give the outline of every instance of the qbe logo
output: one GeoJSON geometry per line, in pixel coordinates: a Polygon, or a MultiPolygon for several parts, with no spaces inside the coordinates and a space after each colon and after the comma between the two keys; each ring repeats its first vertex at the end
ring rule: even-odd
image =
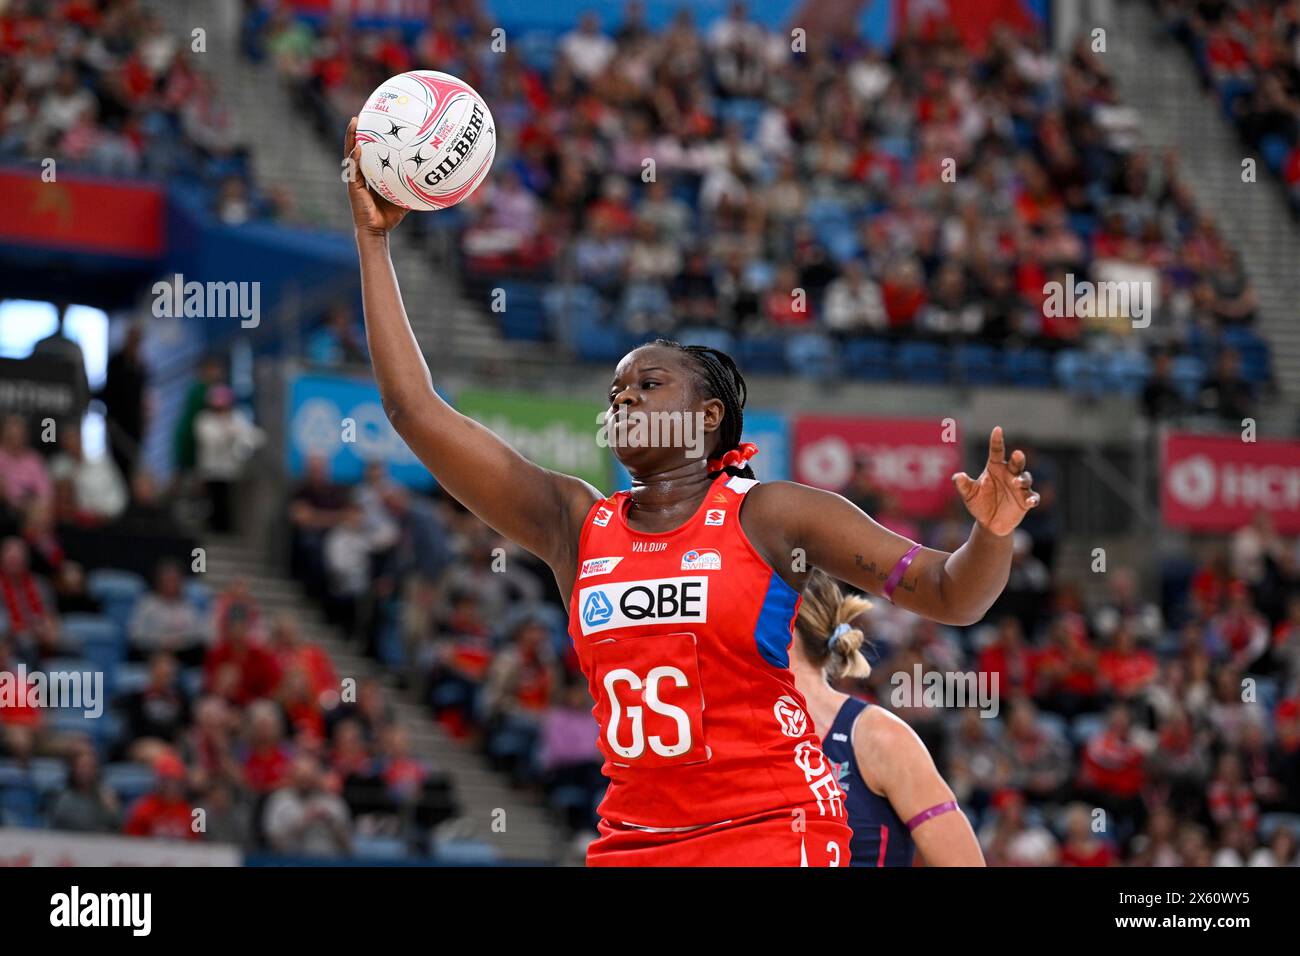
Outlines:
{"type": "Polygon", "coordinates": [[[587,587],[579,592],[580,621],[583,635],[587,635],[615,628],[625,628],[667,623],[700,622],[707,621],[708,577],[692,576],[627,582],[587,587]]]}

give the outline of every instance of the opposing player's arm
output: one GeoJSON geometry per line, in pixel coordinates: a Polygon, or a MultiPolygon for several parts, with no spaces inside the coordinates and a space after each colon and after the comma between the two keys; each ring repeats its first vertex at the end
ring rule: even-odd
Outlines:
{"type": "MultiPolygon", "coordinates": [[[[926,747],[910,726],[894,715],[877,706],[863,712],[854,726],[853,745],[858,765],[872,790],[885,797],[901,819],[907,823],[925,813],[955,802],[955,796],[938,771],[926,747]]],[[[910,834],[927,866],[984,866],[985,862],[977,839],[964,813],[957,809],[940,811],[916,824],[910,834]]]]}
{"type": "Polygon", "coordinates": [[[577,530],[591,504],[602,496],[585,481],[545,469],[529,461],[488,429],[452,408],[435,392],[431,375],[410,325],[389,254],[388,235],[406,212],[373,193],[360,173],[354,118],[347,131],[344,154],[354,163],[348,185],[360,261],[366,334],[375,376],[385,412],[399,435],[447,492],[495,530],[541,558],[558,571],[577,549],[577,530]]]}

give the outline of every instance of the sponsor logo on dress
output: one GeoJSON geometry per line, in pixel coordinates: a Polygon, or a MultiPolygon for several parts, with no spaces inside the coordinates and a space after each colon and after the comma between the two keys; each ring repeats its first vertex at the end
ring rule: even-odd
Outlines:
{"type": "Polygon", "coordinates": [[[583,561],[580,570],[579,579],[583,578],[608,574],[624,559],[620,556],[595,558],[583,561]]]}
{"type": "Polygon", "coordinates": [[[722,560],[720,553],[715,549],[691,549],[683,554],[681,561],[680,569],[697,571],[710,570],[721,570],[722,560]]]}
{"type": "Polygon", "coordinates": [[[726,513],[725,509],[710,509],[706,511],[705,526],[719,526],[723,525],[726,513]]]}
{"type": "Polygon", "coordinates": [[[615,628],[628,628],[667,623],[702,623],[707,620],[708,578],[703,576],[678,577],[593,585],[579,591],[580,622],[583,635],[587,635],[615,628]]]}
{"type": "Polygon", "coordinates": [[[608,508],[602,507],[597,510],[593,519],[593,524],[597,526],[603,527],[607,526],[613,514],[612,510],[608,508]]]}
{"type": "Polygon", "coordinates": [[[667,542],[644,541],[634,541],[631,546],[632,552],[658,552],[666,550],[667,546],[667,542]]]}
{"type": "Polygon", "coordinates": [[[807,716],[803,709],[796,700],[788,695],[783,695],[776,702],[773,709],[774,714],[785,736],[795,738],[804,736],[807,731],[807,716]]]}

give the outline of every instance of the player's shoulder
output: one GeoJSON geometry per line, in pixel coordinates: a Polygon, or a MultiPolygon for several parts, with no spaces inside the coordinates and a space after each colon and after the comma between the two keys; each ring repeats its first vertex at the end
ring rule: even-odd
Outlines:
{"type": "Polygon", "coordinates": [[[855,748],[878,755],[896,754],[921,742],[912,727],[899,717],[881,706],[869,706],[860,713],[855,722],[853,739],[855,748]]]}

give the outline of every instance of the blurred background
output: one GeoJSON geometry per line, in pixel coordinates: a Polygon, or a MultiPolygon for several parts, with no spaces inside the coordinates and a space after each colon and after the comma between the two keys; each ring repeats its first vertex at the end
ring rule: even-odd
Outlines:
{"type": "Polygon", "coordinates": [[[78,711],[0,705],[0,862],[260,864],[284,862],[580,863],[602,788],[590,700],[565,633],[565,607],[548,571],[445,498],[387,425],[369,369],[340,156],[344,124],[382,79],[418,67],[457,74],[484,95],[496,120],[499,150],[486,184],[460,208],[406,218],[392,248],[409,315],[440,391],[538,461],[611,489],[628,484],[595,434],[612,365],[634,345],[662,334],[731,351],[751,382],[746,438],[759,444],[758,473],[839,490],[885,525],[935,548],[956,548],[970,527],[947,476],[982,461],[993,424],[1028,454],[1042,502],[1019,530],[1009,587],[982,623],[949,629],[879,605],[870,612],[873,678],[844,689],[889,707],[890,675],[913,667],[997,673],[1001,713],[899,709],[927,743],[996,865],[1296,865],[1300,817],[1300,225],[1300,3],[1274,0],[773,0],[745,3],[662,0],[0,0],[0,673],[103,672],[111,701],[98,719],[78,711]],[[1052,283],[1140,282],[1150,301],[1078,316],[1049,302],[1052,283]],[[186,282],[258,284],[255,315],[165,307],[186,282]]]}

